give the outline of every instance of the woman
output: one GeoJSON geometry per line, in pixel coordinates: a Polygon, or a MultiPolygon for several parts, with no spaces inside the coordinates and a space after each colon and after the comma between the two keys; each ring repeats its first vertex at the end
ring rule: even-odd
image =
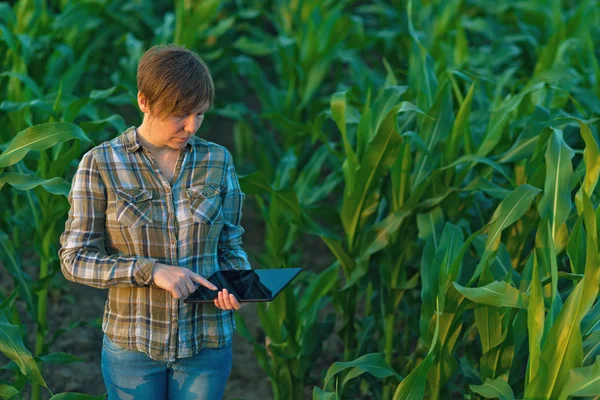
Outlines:
{"type": "Polygon", "coordinates": [[[180,46],[154,46],[144,54],[139,63],[137,78],[139,106],[144,115],[141,126],[129,128],[119,136],[92,149],[84,155],[73,180],[69,200],[71,207],[59,251],[62,271],[68,280],[98,288],[109,288],[103,322],[102,374],[110,399],[221,399],[231,368],[231,343],[235,328],[232,310],[240,309],[240,303],[224,289],[220,291],[213,304],[187,304],[182,301],[200,285],[217,290],[206,278],[219,269],[250,269],[247,256],[241,246],[243,230],[240,223],[244,195],[240,189],[230,153],[223,147],[194,136],[214,99],[214,87],[209,70],[198,55],[180,46]]]}

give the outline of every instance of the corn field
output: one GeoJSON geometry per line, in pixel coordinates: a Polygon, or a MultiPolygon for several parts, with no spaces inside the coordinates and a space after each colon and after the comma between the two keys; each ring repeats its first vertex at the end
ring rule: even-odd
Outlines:
{"type": "MultiPolygon", "coordinates": [[[[232,150],[247,204],[261,219],[256,231],[247,227],[245,237],[261,235],[254,268],[302,267],[306,271],[272,302],[254,305],[264,335],[256,337],[241,314],[236,314],[237,340],[248,341],[276,400],[384,399],[545,399],[600,398],[600,197],[597,189],[600,172],[600,3],[595,0],[205,0],[201,1],[101,0],[23,0],[0,3],[0,398],[103,399],[105,394],[55,393],[60,384],[44,378],[48,370],[83,360],[76,354],[53,351],[54,342],[67,331],[52,331],[48,317],[48,304],[73,288],[61,275],[57,253],[69,206],[67,197],[77,164],[85,152],[142,120],[136,101],[136,74],[138,58],[152,45],[175,43],[196,51],[209,65],[215,82],[217,102],[199,133],[230,126],[232,150]],[[328,250],[325,269],[312,266],[313,242],[328,250]],[[34,335],[27,335],[25,319],[33,322],[34,335]]],[[[91,322],[72,321],[69,331],[91,322]]]]}

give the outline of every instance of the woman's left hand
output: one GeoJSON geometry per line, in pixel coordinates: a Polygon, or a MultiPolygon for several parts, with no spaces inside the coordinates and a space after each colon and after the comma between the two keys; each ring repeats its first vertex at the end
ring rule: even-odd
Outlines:
{"type": "Polygon", "coordinates": [[[215,298],[214,303],[216,307],[225,310],[238,310],[246,305],[247,303],[240,304],[237,300],[234,295],[229,293],[226,288],[218,292],[217,298],[215,298]]]}

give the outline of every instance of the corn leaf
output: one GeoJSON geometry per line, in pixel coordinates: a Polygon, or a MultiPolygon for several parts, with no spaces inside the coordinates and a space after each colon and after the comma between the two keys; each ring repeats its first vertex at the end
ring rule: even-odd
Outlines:
{"type": "Polygon", "coordinates": [[[31,150],[42,150],[52,147],[56,144],[70,140],[77,139],[92,143],[83,130],[74,124],[62,122],[53,122],[44,124],[36,125],[19,132],[0,156],[0,169],[14,164],[21,160],[31,150]]]}
{"type": "Polygon", "coordinates": [[[50,400],[104,400],[107,398],[106,395],[94,396],[86,394],[70,392],[66,393],[60,393],[55,395],[50,398],[50,400]]]}
{"type": "Polygon", "coordinates": [[[313,400],[339,400],[337,393],[333,392],[325,391],[315,386],[313,389],[313,400]]]}
{"type": "Polygon", "coordinates": [[[561,131],[554,129],[549,139],[547,150],[545,155],[546,165],[546,178],[544,188],[544,192],[538,208],[541,217],[550,221],[551,225],[551,238],[557,247],[557,237],[559,229],[565,222],[571,210],[571,196],[570,183],[573,173],[573,169],[571,161],[574,156],[574,152],[565,142],[561,131]]]}
{"type": "Polygon", "coordinates": [[[469,282],[468,286],[471,286],[479,277],[484,269],[487,268],[489,263],[499,246],[502,231],[522,217],[530,207],[531,203],[536,195],[541,191],[535,187],[525,184],[518,187],[504,200],[499,204],[491,219],[495,221],[490,228],[486,242],[484,253],[474,273],[469,282]]]}
{"type": "Polygon", "coordinates": [[[355,181],[355,175],[359,165],[358,158],[348,138],[346,123],[346,106],[347,108],[346,92],[337,92],[332,96],[330,106],[332,117],[342,135],[343,146],[346,157],[343,167],[344,175],[349,194],[354,193],[355,181]]]}
{"type": "Polygon", "coordinates": [[[356,246],[355,241],[357,232],[360,228],[359,221],[364,218],[365,208],[369,195],[373,193],[373,188],[378,184],[381,177],[390,169],[398,154],[402,140],[396,129],[395,119],[401,105],[396,105],[387,115],[379,130],[370,142],[358,169],[356,175],[356,189],[351,195],[346,187],[344,191],[344,199],[341,210],[341,217],[348,241],[348,247],[352,252],[356,246]]]}
{"type": "Polygon", "coordinates": [[[427,376],[433,364],[435,354],[434,349],[438,344],[439,330],[440,326],[438,317],[436,319],[435,330],[428,354],[418,366],[413,370],[410,373],[397,387],[392,400],[422,400],[424,397],[427,376]]]}
{"type": "Polygon", "coordinates": [[[10,385],[6,384],[0,384],[0,398],[7,399],[9,399],[18,394],[19,394],[19,390],[16,388],[10,385]]]}
{"type": "Polygon", "coordinates": [[[6,183],[20,190],[30,190],[36,187],[41,186],[49,192],[56,195],[62,195],[66,197],[68,196],[71,186],[69,183],[62,178],[55,178],[44,180],[33,174],[10,173],[6,173],[0,176],[0,190],[6,183]]]}
{"type": "Polygon", "coordinates": [[[484,157],[494,150],[502,138],[504,131],[512,117],[512,114],[520,104],[525,96],[531,93],[539,90],[543,88],[546,83],[540,82],[526,89],[520,93],[503,101],[492,113],[490,119],[487,130],[477,153],[478,156],[484,157]]]}
{"type": "Polygon", "coordinates": [[[342,388],[349,380],[361,375],[366,372],[380,379],[392,376],[396,377],[398,379],[402,379],[386,362],[383,356],[379,353],[370,353],[362,356],[350,362],[335,362],[330,366],[324,379],[324,387],[326,388],[330,387],[331,379],[340,372],[350,368],[351,369],[342,382],[342,388]]]}
{"type": "Polygon", "coordinates": [[[539,368],[539,362],[542,345],[542,341],[544,334],[544,318],[545,314],[544,303],[539,271],[539,267],[535,253],[533,255],[533,267],[531,284],[529,305],[527,311],[527,323],[529,343],[529,359],[527,373],[526,384],[530,383],[535,373],[539,368]]]}
{"type": "Polygon", "coordinates": [[[515,398],[514,394],[511,388],[508,383],[504,379],[499,377],[495,379],[486,379],[482,385],[469,385],[470,389],[474,392],[486,398],[497,398],[500,400],[514,400],[515,398]]]}
{"type": "Polygon", "coordinates": [[[47,388],[47,386],[30,352],[24,345],[21,335],[21,330],[19,326],[13,325],[8,321],[4,313],[0,311],[0,352],[15,362],[18,366],[21,372],[32,381],[47,388]]]}
{"type": "Polygon", "coordinates": [[[570,396],[600,396],[600,357],[597,357],[593,365],[580,368],[575,368],[569,372],[569,377],[566,384],[558,397],[559,400],[566,400],[570,396]]]}
{"type": "Polygon", "coordinates": [[[569,370],[581,367],[583,359],[582,348],[582,338],[580,328],[581,321],[591,307],[598,293],[598,280],[600,273],[600,261],[598,255],[598,245],[595,214],[590,199],[583,193],[584,220],[587,236],[586,267],[584,277],[576,286],[567,299],[549,333],[540,357],[540,366],[539,370],[525,392],[525,397],[537,396],[544,397],[553,397],[559,394],[569,379],[569,370]]]}
{"type": "Polygon", "coordinates": [[[508,307],[526,309],[529,305],[529,296],[528,296],[504,281],[495,281],[482,287],[472,288],[465,287],[455,282],[454,285],[457,290],[468,299],[475,303],[498,307],[508,307]]]}

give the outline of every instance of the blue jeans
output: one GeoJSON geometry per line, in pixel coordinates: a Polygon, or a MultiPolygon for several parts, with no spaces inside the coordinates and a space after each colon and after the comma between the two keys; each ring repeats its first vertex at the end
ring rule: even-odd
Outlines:
{"type": "Polygon", "coordinates": [[[108,391],[108,399],[161,400],[165,399],[176,400],[190,399],[199,400],[218,400],[222,399],[226,383],[231,370],[232,360],[232,349],[231,344],[217,349],[204,349],[194,356],[186,358],[177,359],[173,362],[156,361],[150,358],[144,353],[119,347],[104,335],[101,366],[105,385],[108,391]]]}

